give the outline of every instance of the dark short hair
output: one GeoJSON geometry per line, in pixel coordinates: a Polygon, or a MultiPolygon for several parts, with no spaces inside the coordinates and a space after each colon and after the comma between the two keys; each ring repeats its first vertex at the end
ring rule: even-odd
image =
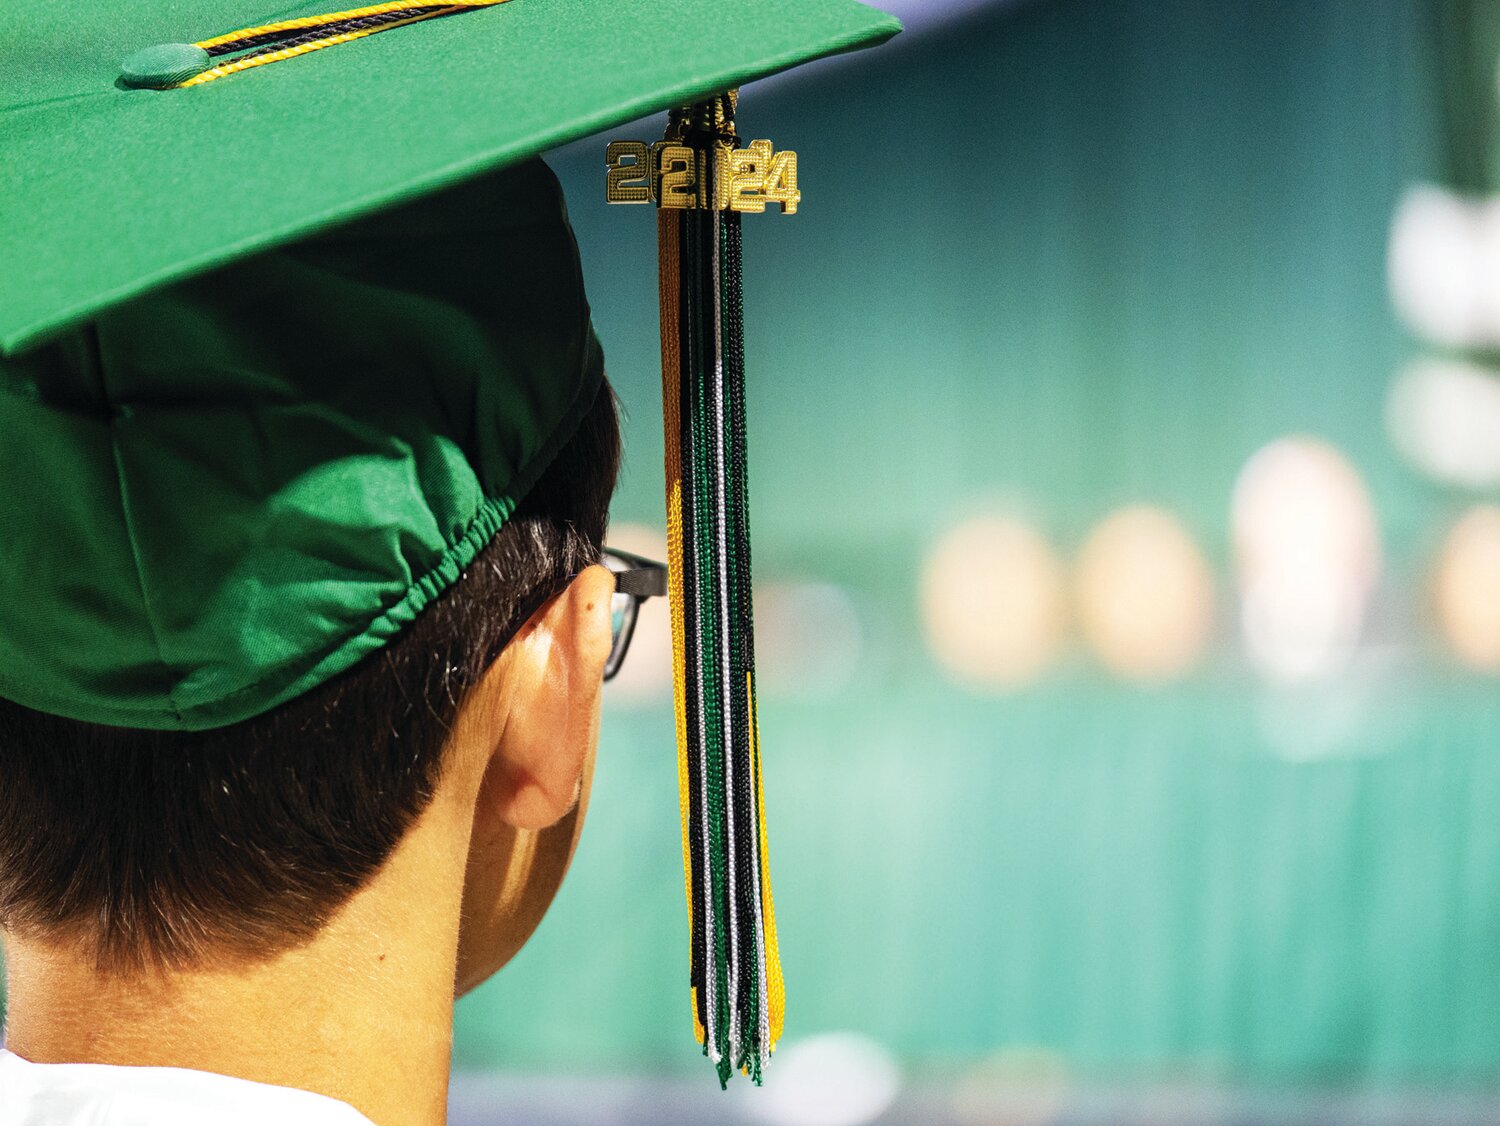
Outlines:
{"type": "Polygon", "coordinates": [[[435,792],[450,731],[464,698],[530,615],[600,554],[621,453],[616,403],[606,383],[574,435],[468,571],[399,637],[342,675],[264,715],[224,728],[191,733],[118,728],[65,719],[0,700],[0,924],[18,934],[58,935],[93,944],[100,968],[184,967],[200,963],[217,950],[260,957],[311,937],[381,864],[435,792]]]}

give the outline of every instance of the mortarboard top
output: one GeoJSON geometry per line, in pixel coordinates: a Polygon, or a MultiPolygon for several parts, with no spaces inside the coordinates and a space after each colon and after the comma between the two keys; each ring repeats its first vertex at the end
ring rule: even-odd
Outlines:
{"type": "Polygon", "coordinates": [[[510,515],[592,403],[604,371],[558,186],[538,152],[661,109],[673,109],[668,137],[654,146],[629,141],[609,155],[619,202],[657,201],[677,730],[696,1030],[723,1083],[737,1067],[758,1078],[782,1027],[783,995],[769,882],[755,716],[745,457],[739,211],[796,208],[795,157],[759,140],[739,149],[732,87],[815,58],[880,43],[900,30],[895,19],[851,0],[457,0],[330,12],[329,2],[25,0],[0,6],[0,568],[0,696],[76,720],[194,731],[246,720],[311,689],[383,646],[457,578],[510,515]],[[192,46],[139,54],[161,44],[212,46],[223,36],[237,44],[220,66],[192,46]]]}
{"type": "Polygon", "coordinates": [[[121,62],[134,52],[159,43],[194,42],[232,30],[344,7],[336,0],[289,4],[272,0],[164,0],[156,3],[67,0],[17,0],[0,5],[0,355],[155,286],[520,160],[567,141],[831,54],[879,43],[900,30],[894,18],[849,0],[519,0],[408,26],[190,90],[161,91],[120,88],[121,62]]]}

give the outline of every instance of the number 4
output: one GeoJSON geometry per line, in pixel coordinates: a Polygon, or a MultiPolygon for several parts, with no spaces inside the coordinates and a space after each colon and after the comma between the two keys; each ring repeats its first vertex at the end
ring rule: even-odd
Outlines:
{"type": "Polygon", "coordinates": [[[764,178],[763,194],[766,201],[778,204],[783,214],[795,214],[801,198],[797,183],[797,154],[793,151],[783,151],[774,155],[764,178]]]}

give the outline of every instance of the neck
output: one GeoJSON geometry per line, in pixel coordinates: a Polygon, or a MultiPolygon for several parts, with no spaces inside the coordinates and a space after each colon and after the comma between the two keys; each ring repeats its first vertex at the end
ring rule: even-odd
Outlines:
{"type": "Polygon", "coordinates": [[[74,1062],[183,1067],[307,1090],[344,1100],[380,1126],[437,1126],[445,1121],[455,975],[464,866],[473,808],[439,794],[378,873],[311,942],[268,959],[171,972],[118,975],[98,972],[91,953],[75,945],[6,935],[8,1002],[7,1047],[32,1063],[74,1062]]]}

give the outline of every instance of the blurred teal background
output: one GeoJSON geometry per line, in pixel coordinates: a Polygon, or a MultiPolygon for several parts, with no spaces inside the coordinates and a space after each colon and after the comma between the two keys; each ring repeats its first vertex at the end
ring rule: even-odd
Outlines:
{"type": "MultiPolygon", "coordinates": [[[[1457,3],[1039,0],[984,9],[876,51],[744,92],[741,129],[802,153],[800,213],[746,219],[751,468],[758,584],[812,592],[839,631],[836,668],[818,662],[818,617],[763,653],[761,714],[773,872],[789,997],[787,1043],[832,1030],[867,1035],[915,1076],[1012,1067],[1084,1083],[1204,1081],[1257,1086],[1490,1089],[1500,1065],[1500,683],[1454,658],[1433,614],[1432,562],[1456,517],[1497,490],[1440,484],[1403,461],[1387,431],[1387,387],[1426,345],[1402,327],[1387,290],[1388,235],[1404,192],[1421,181],[1482,188],[1488,159],[1472,151],[1494,109],[1455,123],[1455,108],[1493,97],[1494,52],[1474,89],[1458,88],[1449,48],[1474,45],[1457,3]],[[1044,535],[1066,571],[1101,518],[1137,502],[1173,513],[1207,560],[1215,583],[1208,645],[1184,675],[1162,685],[1123,680],[1094,660],[1075,623],[1036,679],[1002,690],[957,679],[935,659],[921,613],[921,575],[936,541],[966,517],[999,511],[1044,535]],[[1290,434],[1314,435],[1339,449],[1367,488],[1383,555],[1354,653],[1335,673],[1286,686],[1257,673],[1242,638],[1230,498],[1248,458],[1290,434]]],[[[460,1069],[711,1077],[692,1039],[671,704],[650,694],[608,701],[592,809],[573,872],[543,928],[508,970],[459,1005],[455,1058],[460,1069]]],[[[654,218],[647,210],[604,206],[601,137],[553,154],[569,195],[611,376],[630,415],[615,523],[662,527],[654,218]]],[[[611,135],[651,139],[652,120],[611,135]]]]}

